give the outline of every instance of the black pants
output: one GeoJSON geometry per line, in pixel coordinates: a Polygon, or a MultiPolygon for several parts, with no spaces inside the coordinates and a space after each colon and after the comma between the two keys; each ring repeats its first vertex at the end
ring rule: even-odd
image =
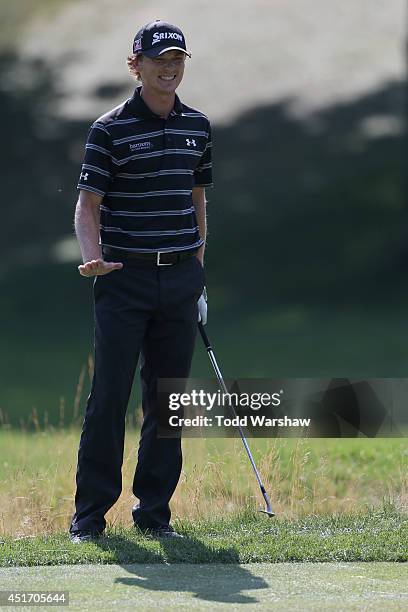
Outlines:
{"type": "Polygon", "coordinates": [[[121,495],[125,428],[125,416],[138,360],[141,355],[141,373],[143,422],[132,492],[141,501],[132,511],[134,522],[142,528],[153,528],[170,524],[169,503],[180,477],[182,463],[181,438],[157,438],[157,393],[156,384],[158,378],[188,378],[190,370],[197,327],[197,301],[204,287],[204,272],[199,260],[194,256],[177,264],[159,267],[151,263],[132,260],[124,261],[124,268],[96,278],[94,283],[95,321],[95,369],[80,440],[76,481],[75,511],[70,528],[71,533],[83,530],[102,532],[106,526],[105,515],[121,495]]]}

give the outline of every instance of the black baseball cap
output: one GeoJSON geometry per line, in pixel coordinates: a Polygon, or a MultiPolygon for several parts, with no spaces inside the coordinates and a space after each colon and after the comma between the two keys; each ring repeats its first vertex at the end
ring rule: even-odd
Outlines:
{"type": "Polygon", "coordinates": [[[133,46],[133,54],[141,53],[151,58],[157,57],[167,51],[172,50],[180,50],[190,57],[192,55],[187,51],[184,34],[178,27],[161,20],[156,20],[145,25],[135,36],[133,46]]]}

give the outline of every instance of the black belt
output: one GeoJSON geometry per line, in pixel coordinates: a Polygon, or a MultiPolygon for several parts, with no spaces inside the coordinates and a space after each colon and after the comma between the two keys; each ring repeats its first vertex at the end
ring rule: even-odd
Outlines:
{"type": "Polygon", "coordinates": [[[196,255],[197,249],[187,251],[157,252],[148,253],[144,252],[135,252],[123,251],[119,249],[103,246],[102,251],[104,256],[113,257],[119,261],[124,260],[139,260],[153,263],[158,266],[175,264],[192,257],[196,255]]]}

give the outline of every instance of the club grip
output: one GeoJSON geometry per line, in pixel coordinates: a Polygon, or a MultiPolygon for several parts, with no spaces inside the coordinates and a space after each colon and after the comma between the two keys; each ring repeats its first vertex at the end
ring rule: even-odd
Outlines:
{"type": "Polygon", "coordinates": [[[212,348],[211,347],[210,342],[204,328],[204,326],[201,321],[199,322],[198,323],[198,327],[202,338],[207,350],[212,348]]]}

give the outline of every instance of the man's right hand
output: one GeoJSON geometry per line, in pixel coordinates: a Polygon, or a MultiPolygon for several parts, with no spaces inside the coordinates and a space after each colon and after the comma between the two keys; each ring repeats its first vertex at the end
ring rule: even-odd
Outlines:
{"type": "Polygon", "coordinates": [[[104,275],[109,273],[115,270],[123,269],[123,263],[117,262],[107,262],[102,259],[96,259],[84,263],[78,266],[78,270],[82,276],[89,277],[100,275],[104,275]]]}

